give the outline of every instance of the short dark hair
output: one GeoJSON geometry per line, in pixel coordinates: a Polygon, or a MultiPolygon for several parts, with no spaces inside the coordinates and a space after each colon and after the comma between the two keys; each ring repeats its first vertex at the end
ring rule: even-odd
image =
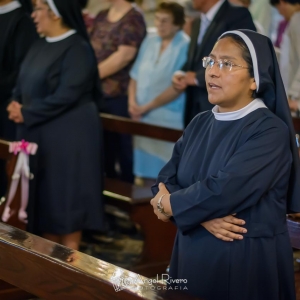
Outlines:
{"type": "MultiPolygon", "coordinates": [[[[289,3],[293,5],[294,4],[300,4],[300,0],[282,0],[285,2],[289,3]]],[[[275,6],[279,4],[280,2],[280,0],[270,0],[270,4],[273,6],[275,6]]]]}
{"type": "Polygon", "coordinates": [[[173,24],[178,26],[181,28],[182,28],[185,22],[185,17],[184,10],[183,6],[175,2],[169,1],[167,2],[163,2],[159,4],[156,10],[157,12],[160,11],[164,11],[170,13],[173,17],[173,24]]]}
{"type": "Polygon", "coordinates": [[[88,3],[88,0],[79,0],[79,2],[81,9],[85,9],[88,3]]]}
{"type": "MultiPolygon", "coordinates": [[[[227,38],[231,38],[237,45],[241,50],[243,59],[246,61],[248,69],[249,74],[251,78],[254,78],[254,74],[252,58],[249,50],[248,47],[243,39],[239,36],[235,34],[229,33],[224,35],[219,39],[227,38]]],[[[256,93],[254,90],[252,96],[254,98],[256,98],[256,93]]]]}
{"type": "Polygon", "coordinates": [[[280,0],[270,0],[269,3],[270,1],[270,5],[275,6],[278,4],[279,4],[280,0]]]}

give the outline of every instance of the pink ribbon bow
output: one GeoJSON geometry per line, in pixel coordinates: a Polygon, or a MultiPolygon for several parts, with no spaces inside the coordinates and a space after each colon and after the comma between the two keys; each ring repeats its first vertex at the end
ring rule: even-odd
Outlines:
{"type": "Polygon", "coordinates": [[[20,208],[18,214],[18,218],[22,223],[27,223],[27,214],[26,210],[28,202],[29,190],[29,179],[33,179],[33,174],[30,173],[29,164],[29,155],[35,155],[38,147],[36,143],[30,143],[24,140],[18,142],[14,142],[10,143],[9,148],[9,152],[19,156],[12,176],[12,179],[8,194],[8,198],[2,215],[2,221],[6,222],[9,220],[13,213],[10,206],[14,197],[15,196],[20,179],[21,179],[21,203],[20,208]]]}

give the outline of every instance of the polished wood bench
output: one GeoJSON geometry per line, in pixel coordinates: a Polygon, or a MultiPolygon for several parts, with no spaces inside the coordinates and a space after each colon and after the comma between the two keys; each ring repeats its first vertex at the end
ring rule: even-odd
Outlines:
{"type": "MultiPolygon", "coordinates": [[[[19,300],[32,299],[34,296],[6,282],[0,281],[0,300],[19,300]]],[[[15,168],[17,160],[17,155],[13,155],[12,153],[9,153],[9,141],[0,140],[0,160],[5,161],[7,174],[8,186],[9,188],[11,181],[11,177],[15,168]]],[[[20,186],[18,186],[18,189],[12,203],[11,207],[14,211],[18,212],[20,205],[20,186]]],[[[25,224],[19,221],[15,213],[10,219],[8,223],[21,229],[25,229],[25,224]]],[[[1,218],[7,197],[7,195],[0,195],[0,218],[1,218]]]]}
{"type": "Polygon", "coordinates": [[[142,136],[171,142],[176,142],[181,136],[183,132],[182,130],[173,129],[149,124],[136,121],[126,118],[108,114],[101,113],[100,115],[104,129],[110,131],[119,133],[123,133],[142,136]]]}
{"type": "MultiPolygon", "coordinates": [[[[174,225],[170,223],[163,223],[157,220],[149,203],[152,196],[151,191],[149,187],[140,187],[114,179],[106,179],[105,184],[104,194],[107,204],[116,206],[126,212],[131,220],[142,234],[144,242],[141,255],[131,269],[145,276],[153,276],[165,272],[170,260],[176,229],[174,225]]],[[[105,129],[107,129],[118,132],[136,134],[171,141],[176,141],[182,133],[181,131],[136,122],[129,119],[102,114],[101,116],[105,129]]],[[[3,158],[7,160],[10,170],[8,176],[11,177],[17,157],[8,153],[8,142],[2,141],[0,148],[3,158]]],[[[25,225],[19,222],[16,213],[8,223],[22,229],[25,229],[25,225]]],[[[17,212],[20,204],[20,190],[18,190],[16,199],[13,202],[13,206],[17,212]]],[[[3,204],[0,208],[1,216],[4,206],[3,204]]]]}
{"type": "Polygon", "coordinates": [[[142,299],[155,300],[183,300],[196,300],[196,298],[190,296],[181,291],[174,291],[169,289],[165,284],[155,283],[151,284],[148,278],[142,276],[74,250],[65,247],[0,222],[0,279],[21,289],[26,291],[27,299],[25,294],[24,298],[7,293],[0,294],[0,300],[19,300],[30,299],[28,297],[34,295],[45,300],[109,300],[113,299],[132,300],[142,299]],[[120,277],[124,285],[120,284],[120,277]]]}
{"type": "MultiPolygon", "coordinates": [[[[106,204],[115,206],[126,212],[129,216],[130,220],[134,222],[140,230],[144,238],[144,244],[141,259],[130,269],[146,276],[153,276],[165,272],[170,260],[176,231],[175,226],[171,223],[164,223],[158,220],[154,214],[152,207],[149,203],[152,197],[152,193],[150,187],[142,187],[115,179],[105,178],[104,195],[106,199],[106,204]]],[[[172,142],[176,142],[182,134],[182,131],[148,124],[117,116],[106,114],[100,114],[104,129],[113,132],[135,135],[172,142]]]]}

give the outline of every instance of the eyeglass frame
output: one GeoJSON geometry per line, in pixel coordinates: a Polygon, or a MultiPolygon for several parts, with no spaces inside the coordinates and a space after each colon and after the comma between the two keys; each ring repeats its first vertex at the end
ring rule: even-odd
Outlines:
{"type": "Polygon", "coordinates": [[[229,60],[225,59],[220,59],[216,60],[210,57],[210,56],[207,56],[203,57],[202,61],[202,65],[206,70],[209,66],[208,64],[205,68],[204,64],[204,60],[208,58],[212,60],[214,62],[212,66],[208,69],[213,69],[211,68],[215,65],[216,61],[219,69],[220,70],[224,69],[222,68],[224,67],[220,67],[220,62],[224,64],[224,62],[230,62],[231,64],[231,66],[229,70],[230,72],[232,69],[232,67],[240,67],[245,69],[249,69],[249,67],[245,67],[241,65],[235,64],[229,60]]]}
{"type": "Polygon", "coordinates": [[[51,11],[51,9],[49,8],[33,7],[32,11],[35,12],[46,10],[51,11]]]}

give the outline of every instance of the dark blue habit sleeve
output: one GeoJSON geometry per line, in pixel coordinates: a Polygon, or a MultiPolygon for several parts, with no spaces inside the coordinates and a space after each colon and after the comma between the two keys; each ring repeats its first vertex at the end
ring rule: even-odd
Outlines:
{"type": "MultiPolygon", "coordinates": [[[[202,181],[196,182],[187,188],[181,189],[171,193],[171,205],[174,219],[179,230],[184,233],[200,225],[202,222],[240,212],[264,200],[267,196],[268,192],[276,183],[278,187],[278,180],[290,172],[292,158],[289,150],[289,138],[288,129],[283,126],[279,128],[275,126],[270,126],[256,131],[232,156],[226,165],[215,174],[209,176],[202,181]]],[[[170,182],[177,187],[175,174],[177,167],[177,163],[179,159],[177,150],[174,159],[172,158],[163,170],[163,174],[170,174],[162,176],[160,181],[170,182]]]]}
{"type": "Polygon", "coordinates": [[[11,49],[13,49],[13,59],[11,67],[13,71],[4,82],[3,81],[0,85],[4,84],[8,86],[8,85],[13,84],[12,89],[12,100],[16,101],[21,102],[21,97],[20,86],[18,82],[18,75],[21,64],[30,48],[38,38],[34,25],[32,21],[29,16],[24,16],[20,21],[16,28],[13,40],[11,49]]]}
{"type": "Polygon", "coordinates": [[[22,97],[21,90],[20,81],[20,77],[18,77],[15,87],[14,87],[12,96],[11,101],[16,101],[20,103],[22,103],[22,97]]]}
{"type": "Polygon", "coordinates": [[[61,114],[71,107],[75,105],[86,91],[87,86],[92,79],[94,67],[94,62],[88,46],[84,44],[78,44],[71,47],[66,54],[62,66],[59,83],[54,93],[39,101],[33,101],[35,105],[23,106],[22,110],[25,126],[30,127],[45,122],[61,114]]]}
{"type": "MultiPolygon", "coordinates": [[[[14,51],[13,55],[14,55],[13,65],[12,66],[15,71],[16,69],[16,75],[14,76],[17,76],[21,64],[30,48],[38,38],[38,36],[35,29],[34,24],[30,18],[31,17],[26,15],[21,19],[16,28],[13,40],[13,45],[12,47],[14,51]]],[[[13,81],[16,81],[16,77],[15,80],[13,81]]]]}
{"type": "Polygon", "coordinates": [[[171,193],[175,192],[183,188],[179,185],[178,185],[176,177],[177,175],[177,170],[181,155],[182,142],[184,135],[183,133],[183,135],[176,143],[174,147],[171,159],[163,168],[160,172],[155,185],[152,186],[152,191],[155,196],[158,193],[159,189],[158,188],[158,184],[162,182],[166,185],[167,190],[171,193]]]}

